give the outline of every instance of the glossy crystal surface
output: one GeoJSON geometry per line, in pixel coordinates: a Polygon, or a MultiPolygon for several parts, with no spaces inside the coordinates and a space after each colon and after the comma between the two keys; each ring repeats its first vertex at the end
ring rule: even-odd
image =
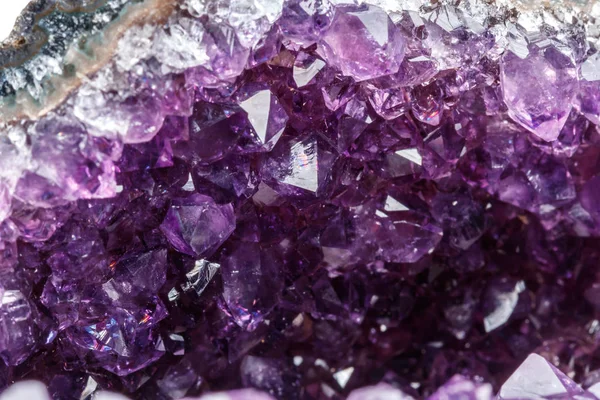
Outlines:
{"type": "Polygon", "coordinates": [[[21,380],[38,380],[42,384],[15,385],[0,394],[2,400],[28,396],[32,399],[381,400],[599,399],[600,238],[600,52],[600,9],[584,5],[514,6],[506,1],[375,1],[350,3],[322,0],[163,0],[86,2],[70,1],[38,2],[41,17],[24,26],[44,26],[58,44],[48,43],[21,64],[1,71],[0,110],[0,391],[21,380]],[[60,19],[74,36],[56,30],[60,19]]]}

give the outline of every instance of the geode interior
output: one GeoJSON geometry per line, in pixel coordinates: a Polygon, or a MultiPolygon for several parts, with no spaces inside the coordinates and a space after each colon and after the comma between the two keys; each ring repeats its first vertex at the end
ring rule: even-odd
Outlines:
{"type": "Polygon", "coordinates": [[[227,389],[229,399],[468,399],[600,399],[600,230],[600,5],[592,3],[528,6],[502,1],[371,0],[358,5],[326,0],[39,0],[31,3],[0,52],[0,389],[25,378],[44,382],[52,399],[89,399],[97,389],[120,392],[134,399],[176,399],[227,389]]]}

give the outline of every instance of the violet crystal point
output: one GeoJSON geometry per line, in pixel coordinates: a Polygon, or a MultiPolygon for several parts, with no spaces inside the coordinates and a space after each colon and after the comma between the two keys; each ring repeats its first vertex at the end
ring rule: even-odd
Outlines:
{"type": "Polygon", "coordinates": [[[449,400],[600,399],[600,6],[592,0],[554,0],[546,2],[463,0],[32,0],[0,47],[0,400],[142,399],[155,400],[449,400]]]}

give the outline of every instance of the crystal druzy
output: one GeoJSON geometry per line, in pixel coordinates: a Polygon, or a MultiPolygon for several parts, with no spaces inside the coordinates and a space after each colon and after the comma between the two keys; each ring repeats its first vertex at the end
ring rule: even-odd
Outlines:
{"type": "Polygon", "coordinates": [[[593,2],[526,4],[507,1],[372,0],[358,3],[325,0],[36,0],[27,7],[10,38],[0,46],[0,391],[0,399],[74,400],[122,398],[160,400],[187,398],[246,400],[379,400],[600,399],[600,7],[593,2]]]}

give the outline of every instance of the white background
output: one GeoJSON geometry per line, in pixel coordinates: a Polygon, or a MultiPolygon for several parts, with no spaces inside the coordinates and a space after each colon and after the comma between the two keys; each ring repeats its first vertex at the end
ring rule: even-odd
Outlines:
{"type": "Polygon", "coordinates": [[[15,21],[17,17],[29,2],[29,0],[0,0],[1,4],[0,9],[0,41],[4,40],[10,33],[14,25],[15,21]]]}

